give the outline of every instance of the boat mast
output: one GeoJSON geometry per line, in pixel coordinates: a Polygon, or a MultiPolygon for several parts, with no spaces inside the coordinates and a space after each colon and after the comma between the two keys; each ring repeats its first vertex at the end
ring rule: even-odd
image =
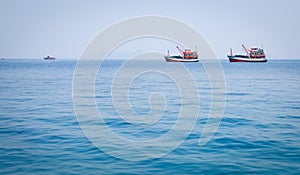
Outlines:
{"type": "Polygon", "coordinates": [[[249,57],[250,55],[250,51],[243,43],[242,45],[243,49],[245,50],[248,55],[249,57]]]}
{"type": "Polygon", "coordinates": [[[182,56],[184,55],[184,51],[178,46],[176,46],[176,47],[182,56]]]}

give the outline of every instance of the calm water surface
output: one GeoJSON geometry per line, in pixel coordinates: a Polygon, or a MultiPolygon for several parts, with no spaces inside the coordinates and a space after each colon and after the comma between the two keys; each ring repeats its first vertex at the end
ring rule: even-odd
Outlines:
{"type": "MultiPolygon", "coordinates": [[[[192,132],[180,146],[165,156],[155,159],[134,162],[120,159],[109,155],[96,147],[84,134],[80,127],[75,115],[72,98],[72,85],[73,75],[76,64],[76,60],[58,60],[54,61],[34,60],[0,60],[0,174],[300,174],[300,60],[271,60],[267,63],[258,64],[240,63],[230,63],[226,60],[221,61],[226,81],[226,104],[224,116],[218,129],[213,138],[204,146],[199,146],[198,142],[209,112],[211,101],[211,93],[209,80],[202,66],[198,64],[185,64],[194,77],[199,91],[200,103],[199,117],[192,132]]],[[[142,127],[135,127],[126,122],[115,119],[118,115],[112,103],[111,94],[111,84],[118,67],[123,63],[119,60],[107,60],[102,66],[97,76],[95,94],[97,104],[109,127],[118,134],[129,139],[142,141],[159,137],[167,133],[176,122],[176,118],[180,112],[180,95],[176,93],[178,89],[169,77],[153,72],[142,75],[133,82],[129,89],[129,100],[134,111],[138,114],[142,115],[150,112],[149,99],[151,92],[157,92],[165,95],[167,103],[165,117],[161,120],[164,124],[154,125],[146,129],[142,127]]],[[[151,60],[138,62],[136,66],[141,67],[151,60]]],[[[177,63],[165,63],[160,64],[170,64],[170,69],[177,63]]]]}

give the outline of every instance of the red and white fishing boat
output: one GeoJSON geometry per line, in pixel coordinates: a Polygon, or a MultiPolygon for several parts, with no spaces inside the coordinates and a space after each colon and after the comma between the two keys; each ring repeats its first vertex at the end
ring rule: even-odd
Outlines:
{"type": "Polygon", "coordinates": [[[197,51],[192,51],[189,49],[185,49],[184,51],[179,47],[178,46],[176,47],[180,53],[180,55],[170,55],[169,51],[168,49],[168,54],[164,56],[167,62],[197,62],[199,61],[197,51]]]}
{"type": "Polygon", "coordinates": [[[246,51],[246,55],[233,55],[232,50],[231,48],[230,50],[230,54],[228,56],[230,62],[267,62],[266,56],[263,49],[262,48],[254,47],[250,48],[252,49],[248,49],[243,43],[242,45],[243,49],[246,51]]]}

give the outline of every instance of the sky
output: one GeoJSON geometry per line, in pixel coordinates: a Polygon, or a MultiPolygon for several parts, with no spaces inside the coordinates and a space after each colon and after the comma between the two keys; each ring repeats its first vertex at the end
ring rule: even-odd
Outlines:
{"type": "MultiPolygon", "coordinates": [[[[230,48],[235,52],[241,52],[241,44],[243,43],[249,46],[263,46],[267,55],[271,59],[291,59],[300,58],[300,0],[294,0],[184,0],[83,0],[0,0],[0,58],[41,58],[47,55],[53,55],[59,58],[78,58],[87,45],[97,34],[110,26],[126,19],[149,15],[167,17],[178,20],[190,26],[202,35],[210,44],[219,58],[225,58],[230,48]]],[[[133,54],[135,50],[145,46],[150,42],[145,40],[135,43],[131,43],[131,46],[123,47],[118,50],[120,55],[133,54]]],[[[169,48],[162,48],[164,51],[169,48]]]]}

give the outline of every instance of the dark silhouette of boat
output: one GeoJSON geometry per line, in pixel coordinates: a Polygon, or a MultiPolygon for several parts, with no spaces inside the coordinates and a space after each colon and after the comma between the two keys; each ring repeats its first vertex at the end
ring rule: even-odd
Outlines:
{"type": "Polygon", "coordinates": [[[44,57],[44,60],[55,60],[56,58],[52,56],[48,56],[44,57]]]}

